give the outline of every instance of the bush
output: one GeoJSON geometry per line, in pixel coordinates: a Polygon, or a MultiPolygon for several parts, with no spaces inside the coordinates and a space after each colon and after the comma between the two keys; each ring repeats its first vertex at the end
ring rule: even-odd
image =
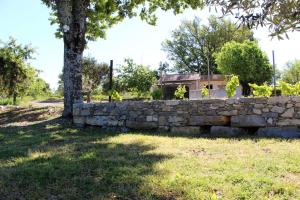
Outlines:
{"type": "Polygon", "coordinates": [[[0,105],[13,105],[13,100],[10,98],[1,98],[0,101],[0,105]]]}
{"type": "Polygon", "coordinates": [[[295,92],[295,89],[293,85],[285,82],[283,81],[279,81],[279,87],[281,91],[281,94],[284,96],[290,96],[295,94],[293,93],[297,93],[299,92],[295,92]]]}
{"type": "Polygon", "coordinates": [[[202,88],[200,92],[201,92],[201,96],[203,97],[207,97],[209,95],[209,91],[208,88],[204,87],[206,88],[202,88]]]}
{"type": "Polygon", "coordinates": [[[230,79],[228,83],[226,85],[226,94],[228,98],[232,97],[236,95],[236,88],[240,85],[238,76],[233,75],[230,79]]]}
{"type": "Polygon", "coordinates": [[[112,90],[110,91],[109,92],[110,97],[111,95],[112,100],[117,101],[122,101],[122,97],[116,90],[112,90]]]}
{"type": "Polygon", "coordinates": [[[260,86],[256,84],[249,84],[250,87],[253,88],[253,95],[257,97],[270,97],[272,95],[273,89],[272,87],[265,84],[260,86]]]}
{"type": "Polygon", "coordinates": [[[176,90],[174,95],[175,95],[176,98],[180,99],[184,99],[184,96],[187,91],[186,92],[186,87],[181,85],[179,85],[176,90]]]}
{"type": "Polygon", "coordinates": [[[162,96],[162,90],[159,88],[155,88],[152,92],[151,94],[152,98],[152,99],[156,100],[160,100],[162,96]]]}

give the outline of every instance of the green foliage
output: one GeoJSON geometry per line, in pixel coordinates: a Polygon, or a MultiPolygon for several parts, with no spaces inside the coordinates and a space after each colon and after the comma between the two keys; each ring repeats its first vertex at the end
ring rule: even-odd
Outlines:
{"type": "Polygon", "coordinates": [[[139,95],[137,96],[140,97],[143,95],[145,95],[150,92],[150,89],[152,86],[157,80],[155,71],[150,70],[149,67],[144,66],[135,64],[132,59],[126,59],[125,61],[125,65],[122,66],[119,73],[118,78],[119,79],[121,83],[123,88],[127,91],[131,92],[135,92],[139,95]]]}
{"type": "MultiPolygon", "coordinates": [[[[0,98],[0,105],[13,105],[14,103],[12,99],[10,98],[0,98]]],[[[17,102],[16,104],[18,104],[17,102]]]]}
{"type": "Polygon", "coordinates": [[[13,98],[14,103],[16,105],[17,97],[21,97],[26,95],[30,95],[34,96],[47,94],[51,93],[49,87],[42,79],[38,77],[38,71],[31,67],[27,63],[28,59],[32,59],[32,54],[34,53],[34,49],[31,48],[30,45],[24,45],[17,44],[16,39],[11,38],[7,43],[3,43],[2,47],[0,47],[0,87],[2,94],[13,98]]]}
{"type": "MultiPolygon", "coordinates": [[[[114,25],[122,21],[127,18],[131,18],[137,16],[149,23],[149,24],[154,25],[156,22],[157,18],[155,15],[155,10],[160,9],[165,11],[169,10],[173,10],[173,14],[179,14],[185,9],[190,8],[194,9],[203,7],[203,2],[196,0],[182,0],[170,1],[160,0],[152,1],[148,0],[138,1],[108,1],[92,0],[88,3],[84,3],[81,1],[83,6],[82,10],[86,12],[86,23],[87,21],[86,39],[91,40],[95,40],[99,37],[101,38],[105,38],[106,30],[110,28],[114,25]]],[[[61,11],[66,11],[63,1],[46,0],[42,0],[42,2],[52,9],[52,13],[51,24],[58,24],[63,21],[63,16],[58,14],[61,11]]],[[[63,24],[59,24],[61,25],[57,31],[56,36],[61,38],[63,34],[62,29],[63,24]]],[[[77,4],[72,4],[70,0],[70,3],[67,3],[67,7],[77,6],[77,4]]],[[[76,15],[81,15],[77,10],[76,15]]]]}
{"type": "Polygon", "coordinates": [[[283,81],[279,81],[279,86],[278,86],[281,91],[281,94],[284,96],[292,96],[292,95],[296,96],[300,96],[300,82],[297,83],[293,85],[289,83],[287,83],[283,81]]]}
{"type": "Polygon", "coordinates": [[[111,96],[112,100],[117,101],[122,101],[123,99],[121,95],[115,90],[111,90],[110,92],[109,90],[109,96],[111,96]]]}
{"type": "Polygon", "coordinates": [[[184,96],[187,91],[185,86],[183,85],[179,85],[176,90],[174,94],[176,98],[180,99],[184,99],[184,96]]]}
{"type": "Polygon", "coordinates": [[[175,63],[175,70],[182,72],[195,72],[203,74],[207,74],[208,64],[207,60],[209,57],[209,63],[211,71],[217,73],[217,68],[213,54],[220,51],[222,47],[226,42],[233,41],[242,42],[253,38],[253,32],[247,28],[242,27],[238,28],[235,24],[228,20],[218,18],[214,16],[208,18],[209,25],[204,25],[199,18],[196,18],[192,21],[184,21],[177,29],[172,32],[172,39],[166,40],[163,44],[163,50],[168,53],[168,58],[175,63]]]}
{"type": "MultiPolygon", "coordinates": [[[[89,57],[84,57],[82,61],[82,86],[83,92],[86,96],[87,101],[91,101],[92,100],[91,95],[92,97],[92,93],[96,92],[101,84],[103,84],[108,81],[109,68],[108,64],[104,63],[98,63],[96,59],[92,57],[88,56],[89,57]]],[[[59,80],[58,85],[57,94],[63,96],[64,87],[63,74],[59,74],[59,80]]]]}
{"type": "Polygon", "coordinates": [[[282,81],[292,84],[295,84],[300,81],[300,60],[296,60],[293,62],[288,62],[286,65],[286,69],[283,71],[282,76],[282,81]]]}
{"type": "Polygon", "coordinates": [[[201,96],[203,97],[207,97],[209,95],[209,91],[208,88],[204,87],[205,88],[202,88],[200,92],[201,92],[201,96]]]}
{"type": "Polygon", "coordinates": [[[249,84],[250,87],[253,88],[253,95],[257,97],[269,97],[271,96],[273,91],[273,87],[270,86],[266,84],[262,85],[258,86],[260,85],[254,84],[249,84]]]}
{"type": "Polygon", "coordinates": [[[243,95],[249,95],[250,91],[249,83],[255,83],[260,85],[271,80],[273,71],[268,59],[265,53],[261,50],[256,42],[246,41],[242,43],[232,42],[226,43],[222,48],[221,52],[216,54],[216,62],[218,66],[219,71],[224,74],[233,74],[239,76],[240,82],[243,88],[243,95]]]}
{"type": "Polygon", "coordinates": [[[151,94],[152,98],[152,99],[156,100],[160,100],[162,97],[162,93],[163,95],[162,90],[161,88],[154,88],[151,94]]]}
{"type": "Polygon", "coordinates": [[[221,9],[223,15],[231,14],[240,21],[240,25],[244,25],[250,28],[256,28],[260,26],[267,26],[270,32],[271,32],[270,36],[276,36],[280,39],[283,39],[282,35],[284,34],[288,37],[286,33],[292,31],[299,30],[300,20],[299,22],[300,15],[299,13],[300,1],[295,0],[285,1],[263,0],[253,0],[249,1],[241,0],[232,0],[228,1],[220,0],[207,0],[205,5],[212,6],[218,6],[218,9],[221,9]]]}
{"type": "Polygon", "coordinates": [[[233,75],[230,79],[228,83],[226,85],[226,93],[227,97],[230,97],[228,98],[235,96],[236,94],[236,90],[237,88],[240,84],[238,76],[233,75]]]}

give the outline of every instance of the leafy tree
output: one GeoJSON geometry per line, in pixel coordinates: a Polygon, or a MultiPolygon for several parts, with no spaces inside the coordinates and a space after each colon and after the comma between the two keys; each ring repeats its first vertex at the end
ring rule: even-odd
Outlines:
{"type": "Polygon", "coordinates": [[[251,83],[262,84],[271,80],[272,74],[272,68],[267,57],[265,53],[261,50],[256,42],[246,41],[242,43],[232,42],[226,43],[220,52],[216,56],[216,62],[220,71],[224,74],[233,74],[239,76],[240,82],[243,88],[243,95],[248,96],[250,93],[250,86],[247,84],[251,83]]]}
{"type": "Polygon", "coordinates": [[[234,96],[236,95],[236,91],[237,87],[241,84],[240,83],[238,76],[233,75],[230,79],[228,83],[226,85],[226,94],[228,98],[229,96],[229,98],[234,96]]]}
{"type": "MultiPolygon", "coordinates": [[[[91,96],[94,91],[99,87],[101,83],[104,83],[107,79],[109,72],[109,68],[108,64],[104,63],[97,63],[96,59],[92,57],[84,57],[82,61],[82,72],[83,78],[82,76],[82,81],[83,87],[82,85],[83,92],[87,97],[87,102],[91,102],[91,96]]],[[[64,83],[63,74],[59,74],[59,82],[58,91],[63,92],[64,83]]]]}
{"type": "Polygon", "coordinates": [[[11,38],[7,43],[3,43],[3,47],[0,48],[0,86],[1,92],[5,93],[9,97],[13,97],[13,103],[16,104],[17,97],[25,94],[27,89],[31,85],[33,68],[29,67],[26,61],[31,58],[34,51],[29,45],[24,45],[17,44],[16,39],[11,38]]]}
{"type": "Polygon", "coordinates": [[[214,16],[210,16],[208,20],[208,25],[202,24],[200,19],[196,18],[192,21],[184,21],[177,29],[172,32],[172,40],[166,40],[163,44],[163,50],[167,52],[170,60],[174,62],[176,70],[180,72],[195,72],[203,74],[207,74],[208,66],[208,61],[211,70],[213,73],[217,73],[217,68],[213,54],[221,50],[222,46],[227,42],[232,41],[242,42],[246,40],[253,39],[253,32],[247,28],[244,27],[238,28],[235,24],[228,20],[218,18],[214,16]]]}
{"type": "Polygon", "coordinates": [[[224,15],[231,14],[235,16],[239,20],[241,25],[246,25],[250,28],[256,28],[259,26],[264,26],[268,27],[270,32],[271,32],[270,36],[278,36],[279,39],[283,39],[282,35],[287,33],[289,31],[300,31],[300,0],[286,0],[282,1],[270,0],[253,0],[249,1],[241,0],[207,0],[205,5],[212,6],[216,6],[221,9],[221,10],[224,15]]]}
{"type": "Polygon", "coordinates": [[[26,85],[29,85],[26,94],[28,96],[30,96],[35,98],[43,96],[50,96],[51,94],[51,90],[49,85],[46,81],[39,77],[39,71],[32,68],[31,67],[28,71],[28,79],[27,79],[29,83],[26,85]]]}
{"type": "Polygon", "coordinates": [[[185,94],[187,91],[185,86],[183,85],[179,85],[176,90],[174,94],[176,98],[180,99],[184,99],[185,95],[185,94]]]}
{"type": "Polygon", "coordinates": [[[106,30],[126,18],[130,18],[139,15],[141,19],[146,21],[151,24],[155,24],[157,18],[154,14],[157,9],[166,10],[173,10],[175,14],[182,12],[183,9],[190,8],[196,8],[203,7],[203,2],[196,0],[169,0],[171,1],[159,0],[154,1],[146,0],[142,0],[138,1],[134,0],[127,0],[125,1],[115,0],[42,0],[46,5],[52,9],[53,13],[53,17],[50,23],[58,23],[59,27],[56,36],[63,38],[64,44],[64,109],[63,116],[68,117],[72,116],[73,103],[82,102],[82,85],[81,62],[84,49],[86,46],[88,40],[95,40],[100,37],[104,39],[106,30]]]}
{"type": "Polygon", "coordinates": [[[266,84],[260,85],[260,86],[256,84],[249,84],[252,89],[253,87],[253,95],[257,97],[269,97],[271,96],[273,91],[273,87],[270,86],[266,84]]]}
{"type": "Polygon", "coordinates": [[[128,91],[137,93],[139,97],[143,95],[148,93],[153,84],[157,81],[155,71],[150,70],[149,67],[144,66],[135,64],[132,59],[126,59],[125,61],[125,65],[122,66],[120,70],[120,74],[118,76],[124,88],[128,91]]]}
{"type": "Polygon", "coordinates": [[[105,80],[108,76],[109,72],[109,68],[108,64],[104,63],[102,63],[98,64],[95,58],[89,57],[85,57],[82,62],[83,85],[83,91],[85,95],[86,93],[87,98],[87,102],[91,102],[91,96],[92,92],[96,90],[99,86],[101,82],[105,80]]]}
{"type": "Polygon", "coordinates": [[[204,97],[205,97],[209,96],[209,92],[208,88],[204,87],[205,88],[202,88],[200,92],[201,92],[201,96],[204,97]]]}
{"type": "Polygon", "coordinates": [[[296,60],[293,62],[288,62],[285,69],[282,74],[282,80],[288,83],[293,84],[294,84],[300,81],[300,60],[296,60]]]}

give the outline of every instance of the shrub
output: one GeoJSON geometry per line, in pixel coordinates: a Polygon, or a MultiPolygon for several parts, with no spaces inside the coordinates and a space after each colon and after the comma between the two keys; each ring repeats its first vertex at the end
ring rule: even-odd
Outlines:
{"type": "Polygon", "coordinates": [[[283,81],[279,81],[279,87],[281,91],[281,94],[284,96],[289,96],[294,95],[295,91],[295,89],[293,85],[285,82],[283,81]]]}
{"type": "Polygon", "coordinates": [[[0,105],[13,105],[13,100],[10,98],[1,98],[0,101],[0,105]]]}
{"type": "Polygon", "coordinates": [[[184,99],[184,95],[187,91],[186,92],[186,87],[181,85],[179,85],[176,90],[174,95],[175,95],[176,98],[180,99],[184,99]]]}
{"type": "Polygon", "coordinates": [[[110,91],[109,92],[110,97],[111,95],[112,100],[117,101],[122,101],[122,97],[116,90],[112,90],[110,91]]]}
{"type": "Polygon", "coordinates": [[[152,91],[151,95],[154,100],[160,100],[162,96],[162,90],[160,88],[156,88],[152,91]]]}
{"type": "Polygon", "coordinates": [[[256,84],[249,84],[250,87],[253,88],[253,95],[257,97],[270,97],[272,95],[273,89],[272,87],[265,84],[260,86],[256,84]]]}
{"type": "Polygon", "coordinates": [[[236,92],[236,88],[240,85],[238,76],[233,75],[230,79],[228,83],[226,85],[226,94],[228,98],[235,96],[236,92]]]}
{"type": "Polygon", "coordinates": [[[202,88],[201,91],[201,96],[203,97],[207,97],[209,95],[209,91],[208,88],[204,87],[206,88],[202,88]]]}

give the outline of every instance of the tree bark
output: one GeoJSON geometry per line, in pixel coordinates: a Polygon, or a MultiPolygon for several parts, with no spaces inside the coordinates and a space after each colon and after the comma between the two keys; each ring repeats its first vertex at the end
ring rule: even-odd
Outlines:
{"type": "Polygon", "coordinates": [[[91,93],[89,92],[85,95],[87,95],[87,103],[90,103],[91,101],[91,93]]]}
{"type": "Polygon", "coordinates": [[[246,97],[250,95],[251,91],[251,89],[248,83],[242,82],[241,81],[242,89],[242,95],[246,97]]]}
{"type": "Polygon", "coordinates": [[[13,105],[16,105],[17,103],[17,93],[15,91],[13,94],[13,105]]]}
{"type": "Polygon", "coordinates": [[[58,17],[60,21],[60,27],[63,33],[64,49],[64,66],[63,70],[64,86],[64,106],[63,117],[72,117],[73,111],[73,104],[83,102],[82,91],[82,78],[81,65],[83,54],[84,49],[86,44],[85,36],[86,30],[86,19],[87,9],[89,4],[89,0],[56,0],[57,9],[58,13],[58,17]]]}

